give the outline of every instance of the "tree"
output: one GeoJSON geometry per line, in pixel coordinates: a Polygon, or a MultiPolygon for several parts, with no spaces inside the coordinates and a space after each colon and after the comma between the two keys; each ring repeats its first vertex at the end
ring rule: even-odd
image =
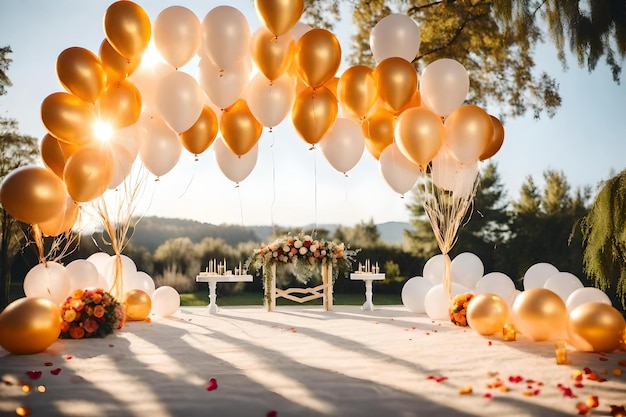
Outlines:
{"type": "Polygon", "coordinates": [[[360,223],[351,228],[343,227],[337,227],[334,233],[334,239],[339,242],[343,242],[353,248],[368,248],[377,246],[381,244],[380,238],[380,234],[377,229],[376,225],[372,218],[367,222],[361,221],[360,223]]]}
{"type": "Polygon", "coordinates": [[[155,264],[160,264],[160,271],[167,269],[171,269],[175,267],[181,274],[190,276],[191,275],[195,276],[200,271],[200,264],[195,246],[189,237],[181,237],[168,240],[158,247],[154,253],[153,257],[155,264]]]}
{"type": "Polygon", "coordinates": [[[0,96],[6,94],[6,87],[12,86],[12,84],[6,73],[12,61],[8,56],[12,51],[10,46],[0,47],[0,96]]]}

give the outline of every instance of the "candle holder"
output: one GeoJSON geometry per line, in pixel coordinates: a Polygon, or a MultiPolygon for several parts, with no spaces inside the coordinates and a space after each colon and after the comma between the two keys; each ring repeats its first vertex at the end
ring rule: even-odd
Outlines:
{"type": "Polygon", "coordinates": [[[567,345],[566,341],[557,341],[555,344],[555,353],[556,363],[560,365],[569,363],[568,362],[567,353],[567,345]]]}
{"type": "Polygon", "coordinates": [[[505,323],[503,327],[503,340],[506,341],[515,341],[516,339],[516,330],[515,326],[511,323],[505,323]]]}

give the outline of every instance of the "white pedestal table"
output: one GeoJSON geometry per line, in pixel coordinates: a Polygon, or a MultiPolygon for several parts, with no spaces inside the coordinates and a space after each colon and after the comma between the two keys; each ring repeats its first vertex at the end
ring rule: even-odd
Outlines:
{"type": "Polygon", "coordinates": [[[253,282],[253,275],[230,275],[208,274],[201,274],[196,276],[196,282],[208,282],[209,299],[208,310],[211,314],[218,312],[218,307],[216,301],[217,297],[216,290],[216,284],[219,282],[228,282],[232,283],[239,282],[253,282]]]}
{"type": "Polygon", "coordinates": [[[385,279],[385,273],[350,273],[350,280],[359,280],[364,281],[365,285],[365,294],[366,300],[361,308],[365,310],[374,311],[374,306],[372,301],[373,293],[373,287],[372,285],[373,281],[380,281],[385,279]]]}

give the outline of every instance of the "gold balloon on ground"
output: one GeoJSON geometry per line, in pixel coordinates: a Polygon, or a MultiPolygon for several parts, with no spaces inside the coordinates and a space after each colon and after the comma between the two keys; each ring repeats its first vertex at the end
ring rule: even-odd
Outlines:
{"type": "Polygon", "coordinates": [[[541,288],[532,288],[523,292],[516,298],[512,308],[514,325],[523,334],[536,341],[545,341],[556,337],[560,337],[566,328],[567,322],[567,310],[565,304],[557,294],[547,289],[541,288]]]}
{"type": "Polygon", "coordinates": [[[610,352],[620,348],[626,327],[626,321],[620,312],[612,306],[603,303],[595,302],[591,302],[580,305],[570,312],[567,326],[569,342],[579,350],[598,352],[610,352]]]}
{"type": "Polygon", "coordinates": [[[8,305],[0,315],[0,345],[10,353],[22,355],[38,353],[44,351],[59,337],[61,330],[61,319],[60,308],[53,302],[45,298],[26,297],[17,300],[8,305]]]}
{"type": "Polygon", "coordinates": [[[126,319],[129,321],[138,321],[145,320],[149,315],[152,308],[152,304],[151,297],[146,292],[137,289],[126,292],[123,303],[126,311],[126,319]]]}
{"type": "Polygon", "coordinates": [[[500,296],[493,294],[481,294],[474,297],[470,302],[467,308],[467,321],[469,326],[481,335],[491,335],[502,332],[504,324],[508,322],[509,314],[509,309],[507,304],[500,296]]]}

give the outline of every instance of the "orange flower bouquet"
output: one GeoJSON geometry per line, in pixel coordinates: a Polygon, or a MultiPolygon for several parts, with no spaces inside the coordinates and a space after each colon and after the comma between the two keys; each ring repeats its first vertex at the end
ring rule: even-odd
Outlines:
{"type": "Polygon", "coordinates": [[[463,293],[455,296],[451,301],[449,308],[449,315],[451,322],[458,326],[462,326],[463,327],[468,326],[466,315],[468,305],[470,301],[474,296],[472,293],[463,293]]]}
{"type": "Polygon", "coordinates": [[[79,339],[93,337],[104,337],[116,330],[122,328],[125,322],[125,311],[123,305],[118,302],[111,294],[101,289],[77,289],[69,296],[61,306],[61,338],[66,338],[79,339]]]}

